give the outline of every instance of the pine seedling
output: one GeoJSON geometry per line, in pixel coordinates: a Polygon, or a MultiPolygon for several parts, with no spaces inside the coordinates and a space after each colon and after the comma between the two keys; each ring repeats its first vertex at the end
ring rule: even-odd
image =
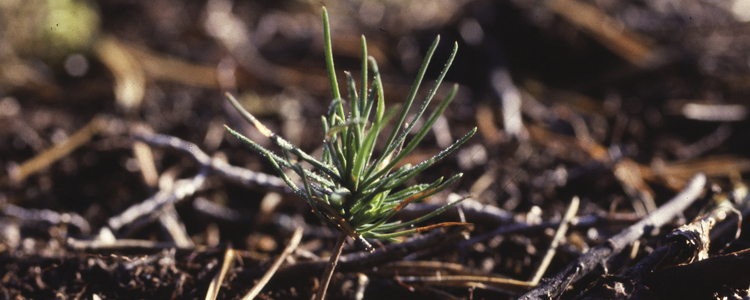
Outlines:
{"type": "Polygon", "coordinates": [[[430,61],[438,45],[439,37],[431,45],[418,72],[417,77],[402,108],[394,107],[386,110],[382,82],[376,61],[368,56],[365,37],[361,38],[362,56],[361,86],[358,90],[350,73],[346,73],[348,101],[344,100],[339,89],[334,67],[327,10],[323,8],[325,56],[333,100],[322,120],[324,132],[322,157],[318,160],[271,131],[245,110],[233,96],[227,93],[229,101],[241,115],[282,150],[280,156],[226,126],[226,130],[266,157],[280,176],[293,191],[308,202],[316,216],[329,225],[338,229],[341,233],[323,278],[317,299],[322,299],[346,238],[351,237],[367,251],[374,251],[365,238],[398,241],[397,238],[437,227],[464,224],[452,222],[417,228],[412,226],[439,214],[461,201],[455,201],[418,218],[404,222],[391,220],[397,212],[410,203],[420,201],[441,191],[460,178],[462,174],[454,175],[446,180],[442,177],[429,184],[419,184],[394,191],[408,181],[449,154],[476,133],[476,128],[436,155],[414,166],[408,164],[398,167],[401,161],[411,153],[427,134],[435,122],[455,96],[458,88],[455,84],[448,94],[431,113],[420,128],[414,128],[428,108],[454,59],[457,49],[456,43],[450,57],[432,88],[414,116],[407,122],[407,116],[419,89],[430,61]],[[382,150],[375,152],[376,142],[394,117],[395,121],[382,150]],[[285,169],[291,170],[299,176],[302,182],[295,182],[285,173],[285,169]],[[299,162],[307,162],[313,169],[304,169],[299,162]],[[369,74],[372,70],[372,83],[368,89],[369,74]],[[409,138],[413,130],[417,131],[409,138]]]}

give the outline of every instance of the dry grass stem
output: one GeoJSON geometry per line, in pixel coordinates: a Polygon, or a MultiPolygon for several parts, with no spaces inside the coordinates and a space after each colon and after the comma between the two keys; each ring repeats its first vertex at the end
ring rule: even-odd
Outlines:
{"type": "Polygon", "coordinates": [[[529,282],[531,286],[536,286],[539,282],[547,269],[555,254],[558,246],[564,237],[567,231],[569,223],[576,215],[580,202],[579,198],[577,196],[572,198],[571,202],[562,220],[543,259],[533,277],[529,282]]]}
{"type": "Polygon", "coordinates": [[[219,293],[220,287],[226,275],[232,264],[236,258],[236,254],[232,248],[226,250],[222,266],[219,272],[215,275],[210,284],[206,296],[205,300],[212,300],[216,299],[219,293]]]}
{"type": "Polygon", "coordinates": [[[242,299],[245,300],[249,300],[254,299],[268,282],[278,269],[287,257],[296,249],[300,242],[303,234],[303,227],[298,227],[295,231],[290,241],[283,251],[280,256],[276,259],[271,267],[259,281],[242,299]]]}

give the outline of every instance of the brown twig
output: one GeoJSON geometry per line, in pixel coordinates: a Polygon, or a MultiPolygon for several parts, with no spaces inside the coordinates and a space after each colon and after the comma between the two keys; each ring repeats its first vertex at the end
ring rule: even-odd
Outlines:
{"type": "Polygon", "coordinates": [[[706,176],[698,172],[682,191],[661,207],[647,217],[615,236],[581,256],[550,279],[518,299],[547,299],[559,296],[571,284],[584,276],[601,264],[619,253],[630,244],[646,234],[652,229],[660,227],[679,214],[696,200],[704,190],[706,176]]]}
{"type": "Polygon", "coordinates": [[[104,36],[97,40],[99,41],[93,46],[93,51],[98,57],[99,61],[106,65],[111,72],[114,78],[113,90],[116,102],[120,107],[127,111],[133,111],[141,105],[145,94],[146,84],[146,75],[141,65],[138,61],[124,46],[117,38],[104,36]]]}
{"type": "Polygon", "coordinates": [[[512,294],[517,295],[526,291],[534,286],[527,282],[512,279],[499,275],[488,273],[484,271],[473,269],[460,264],[435,261],[399,261],[384,265],[378,266],[377,270],[371,272],[379,276],[386,277],[393,276],[401,286],[411,287],[405,283],[420,283],[424,285],[438,285],[442,287],[449,286],[471,287],[490,290],[496,290],[506,294],[512,294]]]}
{"type": "Polygon", "coordinates": [[[593,6],[576,0],[550,0],[545,2],[546,6],[552,11],[564,18],[569,22],[580,27],[603,45],[622,58],[635,65],[641,67],[653,67],[665,62],[664,58],[657,55],[656,47],[652,46],[652,42],[648,41],[645,37],[625,28],[615,19],[608,16],[593,6]]]}
{"type": "Polygon", "coordinates": [[[341,232],[334,247],[325,269],[321,277],[319,290],[316,294],[315,299],[317,300],[321,300],[325,299],[326,293],[332,277],[334,271],[338,263],[345,242],[348,236],[345,232],[341,232]]]}
{"type": "Polygon", "coordinates": [[[523,281],[495,276],[462,275],[461,275],[442,275],[438,276],[405,276],[399,277],[402,282],[414,283],[417,282],[435,285],[440,285],[450,283],[478,283],[496,285],[505,288],[512,288],[517,292],[523,288],[527,289],[534,286],[534,285],[527,281],[523,281]]]}
{"type": "Polygon", "coordinates": [[[29,176],[38,172],[49,166],[60,159],[66,156],[89,141],[97,134],[107,127],[107,118],[100,116],[95,116],[89,123],[61,143],[50,148],[23,163],[10,171],[8,177],[0,179],[0,186],[6,184],[8,179],[12,183],[17,183],[23,181],[29,176]]]}
{"type": "Polygon", "coordinates": [[[133,153],[135,157],[139,164],[140,171],[145,183],[150,187],[156,187],[158,183],[159,176],[155,164],[154,160],[153,153],[149,147],[144,143],[139,141],[133,142],[133,153]]]}

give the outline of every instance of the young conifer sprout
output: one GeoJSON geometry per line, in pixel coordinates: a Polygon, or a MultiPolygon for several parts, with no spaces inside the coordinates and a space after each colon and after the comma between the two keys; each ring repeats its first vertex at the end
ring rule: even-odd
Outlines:
{"type": "Polygon", "coordinates": [[[432,88],[414,116],[407,122],[407,116],[415,99],[430,61],[439,41],[439,36],[431,45],[418,72],[417,77],[402,108],[394,107],[386,110],[382,82],[376,61],[367,55],[367,47],[364,35],[361,40],[362,54],[361,88],[357,89],[351,73],[346,73],[348,100],[341,97],[334,67],[327,10],[323,9],[325,55],[333,99],[326,115],[321,118],[324,131],[322,157],[317,160],[270,130],[244,109],[234,97],[227,93],[227,97],[236,110],[265,136],[281,148],[281,157],[225,125],[226,130],[266,157],[280,176],[294,192],[307,201],[318,218],[341,232],[316,298],[322,299],[346,238],[350,237],[368,252],[374,250],[365,238],[399,241],[395,238],[438,227],[466,224],[455,222],[448,222],[425,227],[411,228],[416,224],[439,214],[461,201],[455,201],[425,215],[409,221],[391,221],[392,217],[409,203],[420,201],[441,191],[460,178],[462,174],[455,175],[445,180],[441,177],[431,184],[418,184],[393,192],[422,171],[455,150],[476,132],[476,128],[436,155],[414,166],[407,164],[397,168],[400,162],[412,152],[425,136],[456,95],[457,85],[453,86],[446,98],[441,101],[418,129],[414,128],[427,110],[454,58],[457,50],[456,43],[447,62],[432,88]],[[379,153],[374,150],[376,142],[388,123],[396,118],[383,149],[379,153]],[[294,182],[283,170],[290,169],[300,177],[300,182],[294,182]],[[313,169],[304,169],[299,162],[309,163],[313,169]],[[368,71],[372,69],[372,79],[369,89],[368,84],[368,71]]]}

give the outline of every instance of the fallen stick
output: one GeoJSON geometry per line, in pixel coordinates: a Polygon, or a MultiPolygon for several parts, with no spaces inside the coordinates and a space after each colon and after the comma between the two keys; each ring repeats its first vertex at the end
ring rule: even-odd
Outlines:
{"type": "Polygon", "coordinates": [[[607,261],[622,251],[629,245],[646,234],[652,229],[661,227],[693,203],[704,190],[706,179],[704,174],[698,173],[690,180],[682,191],[661,207],[645,218],[598,246],[593,248],[568,265],[554,276],[518,299],[550,299],[555,298],[562,294],[568,286],[585,276],[600,264],[607,261]]]}
{"type": "MultiPolygon", "coordinates": [[[[452,229],[439,228],[423,236],[410,239],[403,242],[390,244],[382,248],[377,248],[373,253],[363,251],[342,255],[339,260],[337,270],[341,272],[350,272],[369,268],[393,261],[397,261],[408,255],[417,251],[434,248],[438,248],[455,243],[460,240],[465,240],[467,235],[466,228],[450,228],[452,229]]],[[[301,278],[315,276],[319,275],[323,271],[329,260],[321,260],[302,262],[282,268],[278,272],[272,281],[281,280],[291,280],[291,278],[301,278]]]]}
{"type": "Polygon", "coordinates": [[[215,174],[238,183],[249,187],[262,186],[273,190],[291,193],[291,191],[281,178],[266,174],[231,165],[220,160],[212,158],[204,152],[200,150],[199,146],[173,136],[152,133],[145,130],[134,130],[133,134],[134,138],[147,144],[152,146],[170,148],[189,155],[197,162],[204,167],[209,169],[215,174]]]}
{"type": "Polygon", "coordinates": [[[62,158],[68,155],[88,142],[96,135],[103,131],[108,125],[108,118],[97,115],[86,125],[62,142],[40,153],[34,157],[25,161],[17,167],[10,170],[8,177],[0,178],[0,185],[4,185],[8,183],[18,183],[24,180],[30,176],[48,167],[62,158]]]}
{"type": "Polygon", "coordinates": [[[53,225],[68,224],[75,226],[84,234],[89,234],[91,230],[90,226],[87,220],[78,214],[70,212],[71,213],[61,213],[46,209],[30,209],[24,208],[8,203],[4,203],[2,199],[0,199],[0,213],[5,215],[14,217],[23,222],[31,223],[40,222],[46,222],[53,225]]]}
{"type": "Polygon", "coordinates": [[[172,204],[191,196],[204,185],[207,171],[203,168],[195,177],[176,181],[171,189],[160,191],[150,198],[140,203],[130,207],[118,215],[110,218],[107,222],[112,231],[116,232],[124,227],[140,220],[147,219],[160,211],[165,205],[172,204]]]}

